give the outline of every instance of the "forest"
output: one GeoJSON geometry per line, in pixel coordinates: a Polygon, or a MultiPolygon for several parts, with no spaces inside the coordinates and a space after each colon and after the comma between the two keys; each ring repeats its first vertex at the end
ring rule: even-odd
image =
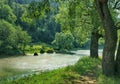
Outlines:
{"type": "MultiPolygon", "coordinates": [[[[0,2],[1,6],[0,12],[1,14],[1,33],[0,48],[1,46],[0,54],[14,55],[19,54],[31,53],[35,52],[39,53],[41,49],[37,48],[33,48],[32,46],[36,45],[37,47],[41,47],[38,45],[43,45],[48,46],[49,50],[62,51],[66,51],[75,48],[85,48],[89,49],[90,45],[90,41],[97,49],[98,45],[103,45],[104,41],[102,38],[103,36],[102,34],[104,33],[100,24],[100,21],[95,22],[98,18],[98,15],[94,12],[96,16],[93,17],[93,11],[95,11],[94,7],[90,4],[89,9],[85,10],[83,9],[89,5],[87,3],[83,3],[71,2],[70,3],[62,1],[43,1],[43,2],[39,0],[37,1],[25,0],[3,0],[0,2]],[[97,37],[94,38],[94,33],[97,33],[97,37]],[[96,41],[91,42],[92,38],[93,35],[93,40],[97,39],[96,40],[96,41]],[[81,4],[81,7],[79,7],[79,4],[81,4]],[[98,43],[98,41],[99,37],[100,39],[98,43]],[[3,25],[7,25],[3,27],[3,25]],[[94,26],[96,27],[98,28],[94,28],[94,26]]],[[[46,49],[43,51],[47,51],[46,49]]]]}
{"type": "MultiPolygon", "coordinates": [[[[119,76],[120,74],[120,20],[120,0],[84,0],[86,1],[78,0],[1,0],[0,3],[0,57],[5,56],[22,55],[37,53],[54,53],[52,52],[61,53],[69,53],[70,50],[79,49],[85,49],[90,50],[90,58],[97,59],[101,59],[101,66],[102,74],[109,77],[112,76],[119,76]],[[100,47],[103,51],[102,56],[99,56],[99,51],[100,47]]],[[[76,65],[76,67],[78,67],[79,68],[80,67],[76,65]]]]}

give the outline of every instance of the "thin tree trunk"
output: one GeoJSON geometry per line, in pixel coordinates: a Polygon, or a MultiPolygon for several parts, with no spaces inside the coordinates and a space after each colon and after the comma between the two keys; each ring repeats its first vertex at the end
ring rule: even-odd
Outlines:
{"type": "Polygon", "coordinates": [[[93,31],[91,34],[91,38],[90,51],[90,56],[94,58],[98,58],[98,44],[99,36],[98,31],[93,31]]]}
{"type": "Polygon", "coordinates": [[[109,76],[114,75],[115,71],[115,64],[114,60],[115,56],[115,52],[117,40],[117,28],[115,26],[114,21],[113,21],[109,10],[107,4],[108,0],[95,0],[95,3],[101,19],[104,29],[105,33],[105,43],[103,51],[102,67],[103,74],[107,76],[109,76]]]}
{"type": "Polygon", "coordinates": [[[116,67],[115,68],[117,75],[120,75],[120,39],[119,41],[118,48],[116,58],[116,67]]]}

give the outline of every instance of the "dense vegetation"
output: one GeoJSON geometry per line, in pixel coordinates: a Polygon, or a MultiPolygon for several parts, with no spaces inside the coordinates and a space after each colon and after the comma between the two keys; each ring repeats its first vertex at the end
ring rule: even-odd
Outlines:
{"type": "MultiPolygon", "coordinates": [[[[82,47],[89,46],[89,33],[91,32],[87,32],[85,28],[89,28],[93,25],[89,24],[90,22],[90,18],[84,18],[84,16],[82,16],[83,18],[81,19],[79,18],[75,20],[74,21],[75,17],[69,15],[72,13],[72,7],[70,10],[68,6],[62,3],[64,3],[65,2],[48,1],[46,0],[42,2],[43,1],[37,0],[39,1],[27,0],[1,0],[0,3],[0,28],[0,34],[1,36],[0,41],[0,45],[1,51],[0,49],[0,54],[14,55],[18,54],[24,54],[27,52],[25,51],[34,52],[29,49],[26,50],[26,46],[33,46],[37,44],[41,45],[42,44],[44,43],[48,45],[52,45],[54,49],[61,50],[69,50],[75,47],[82,47]],[[83,20],[88,20],[88,23],[85,23],[81,21],[83,20]],[[82,23],[78,23],[80,20],[81,22],[82,23]],[[83,23],[83,26],[79,26],[82,25],[83,23]]],[[[77,14],[76,18],[77,17],[80,17],[77,15],[81,13],[80,12],[76,12],[77,14]]],[[[40,51],[37,50],[38,54],[40,51]]],[[[76,9],[79,10],[80,8],[76,9]]],[[[66,4],[70,5],[67,3],[66,3],[66,4]]],[[[73,14],[75,12],[74,10],[73,14]]],[[[30,49],[33,50],[35,49],[30,49]]]]}
{"type": "MultiPolygon", "coordinates": [[[[51,43],[54,39],[55,33],[60,31],[60,27],[58,23],[56,23],[54,17],[53,19],[54,11],[50,14],[46,14],[45,17],[39,18],[33,18],[27,17],[27,11],[29,4],[32,0],[31,1],[29,0],[21,1],[23,0],[1,0],[0,3],[0,54],[12,55],[21,54],[25,54],[26,48],[26,46],[32,46],[38,44],[46,43],[47,44],[51,44],[51,43]]],[[[26,49],[29,50],[31,49],[26,49]]],[[[32,50],[31,52],[33,52],[32,50]]],[[[37,51],[38,53],[38,50],[37,51]]]]}

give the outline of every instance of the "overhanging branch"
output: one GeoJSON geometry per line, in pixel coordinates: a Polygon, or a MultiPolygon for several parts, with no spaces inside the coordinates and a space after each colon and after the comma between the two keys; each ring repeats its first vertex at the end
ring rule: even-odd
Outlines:
{"type": "Polygon", "coordinates": [[[113,8],[114,9],[120,9],[120,1],[118,0],[117,0],[114,5],[113,8]]]}

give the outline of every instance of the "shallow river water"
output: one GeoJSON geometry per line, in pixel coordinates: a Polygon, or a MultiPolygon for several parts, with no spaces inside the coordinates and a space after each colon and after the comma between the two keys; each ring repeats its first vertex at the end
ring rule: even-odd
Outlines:
{"type": "MultiPolygon", "coordinates": [[[[46,54],[40,54],[37,56],[30,55],[24,56],[15,57],[5,58],[0,59],[0,77],[7,76],[12,75],[10,74],[14,74],[14,75],[18,73],[16,72],[23,71],[27,71],[31,72],[38,71],[42,71],[56,69],[61,67],[65,67],[66,66],[75,64],[81,57],[85,56],[89,56],[89,50],[79,50],[75,51],[71,51],[76,54],[69,55],[71,54],[55,54],[57,53],[50,54],[44,53],[46,54]]],[[[101,54],[102,52],[100,49],[99,53],[101,54]]]]}

